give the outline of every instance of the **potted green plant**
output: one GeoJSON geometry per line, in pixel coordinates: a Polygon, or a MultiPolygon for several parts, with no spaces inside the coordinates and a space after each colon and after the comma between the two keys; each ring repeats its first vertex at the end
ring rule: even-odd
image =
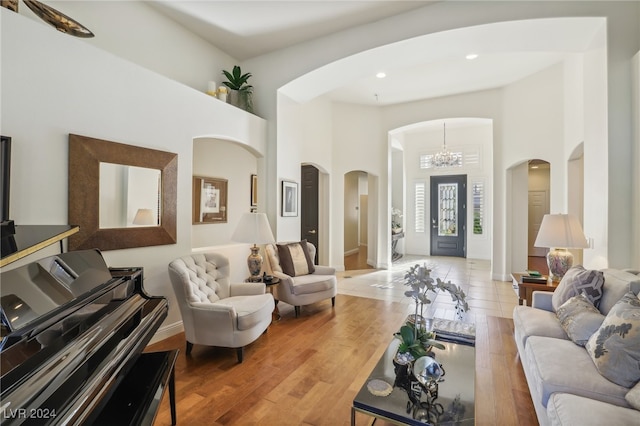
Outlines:
{"type": "Polygon", "coordinates": [[[444,345],[436,340],[435,339],[435,333],[424,329],[411,323],[409,323],[402,326],[399,332],[395,333],[393,336],[400,340],[397,352],[400,356],[399,362],[402,363],[402,354],[409,354],[410,356],[405,355],[404,362],[411,362],[423,356],[427,356],[430,348],[445,349],[444,345]]]}
{"type": "Polygon", "coordinates": [[[232,73],[226,70],[222,70],[223,75],[228,79],[221,83],[229,89],[228,102],[249,112],[253,112],[253,104],[252,100],[253,86],[248,84],[248,80],[253,75],[250,73],[242,73],[240,66],[237,65],[233,67],[232,73]]]}

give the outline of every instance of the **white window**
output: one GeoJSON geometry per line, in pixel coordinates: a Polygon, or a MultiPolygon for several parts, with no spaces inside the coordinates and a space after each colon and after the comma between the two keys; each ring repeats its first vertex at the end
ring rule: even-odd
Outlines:
{"type": "Polygon", "coordinates": [[[416,182],[414,186],[414,200],[415,210],[414,214],[415,220],[414,225],[414,229],[416,233],[425,233],[426,213],[426,184],[423,182],[416,182]]]}
{"type": "Polygon", "coordinates": [[[473,234],[478,235],[484,235],[484,182],[478,181],[472,184],[473,213],[473,234]]]}

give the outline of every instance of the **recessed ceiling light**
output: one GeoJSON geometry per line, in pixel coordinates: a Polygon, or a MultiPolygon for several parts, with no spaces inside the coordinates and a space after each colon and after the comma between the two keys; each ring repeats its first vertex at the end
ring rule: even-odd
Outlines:
{"type": "Polygon", "coordinates": [[[376,75],[376,77],[381,79],[386,77],[386,73],[382,72],[378,72],[376,75]]]}
{"type": "Polygon", "coordinates": [[[475,59],[480,55],[473,53],[466,55],[466,59],[471,60],[475,59]]]}

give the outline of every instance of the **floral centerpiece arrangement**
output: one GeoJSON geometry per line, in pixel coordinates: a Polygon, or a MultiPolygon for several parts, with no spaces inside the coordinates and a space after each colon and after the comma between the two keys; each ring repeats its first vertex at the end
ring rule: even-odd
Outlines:
{"type": "Polygon", "coordinates": [[[405,291],[405,296],[413,298],[416,304],[415,313],[413,320],[402,326],[399,332],[394,335],[401,341],[398,351],[400,361],[410,362],[422,356],[426,356],[430,347],[444,349],[443,345],[435,340],[435,332],[426,329],[423,315],[424,305],[431,303],[428,292],[436,293],[440,290],[447,291],[456,305],[456,312],[459,317],[469,309],[464,291],[458,286],[449,281],[445,282],[438,278],[434,279],[430,274],[431,270],[424,266],[416,265],[411,267],[405,276],[405,284],[412,289],[405,291]]]}

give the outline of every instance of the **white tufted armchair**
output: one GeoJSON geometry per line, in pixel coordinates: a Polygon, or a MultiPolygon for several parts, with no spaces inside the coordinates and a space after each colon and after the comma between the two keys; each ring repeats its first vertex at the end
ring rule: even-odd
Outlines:
{"type": "Polygon", "coordinates": [[[171,262],[168,267],[170,277],[182,316],[186,339],[186,355],[190,354],[193,344],[237,348],[238,363],[243,361],[243,348],[257,339],[270,325],[275,304],[272,294],[265,292],[265,285],[261,283],[229,283],[229,259],[218,253],[202,253],[182,257],[171,262]]]}
{"type": "MultiPolygon", "coordinates": [[[[265,249],[267,261],[267,269],[274,276],[280,279],[280,283],[276,286],[275,290],[276,298],[279,300],[294,306],[295,317],[299,317],[300,313],[300,307],[331,298],[332,307],[335,306],[335,298],[337,294],[337,281],[335,268],[327,266],[323,266],[315,265],[313,272],[296,276],[286,274],[283,269],[278,251],[277,244],[266,244],[265,249]]],[[[310,261],[315,258],[316,249],[314,245],[305,240],[299,244],[306,243],[310,261]]]]}

